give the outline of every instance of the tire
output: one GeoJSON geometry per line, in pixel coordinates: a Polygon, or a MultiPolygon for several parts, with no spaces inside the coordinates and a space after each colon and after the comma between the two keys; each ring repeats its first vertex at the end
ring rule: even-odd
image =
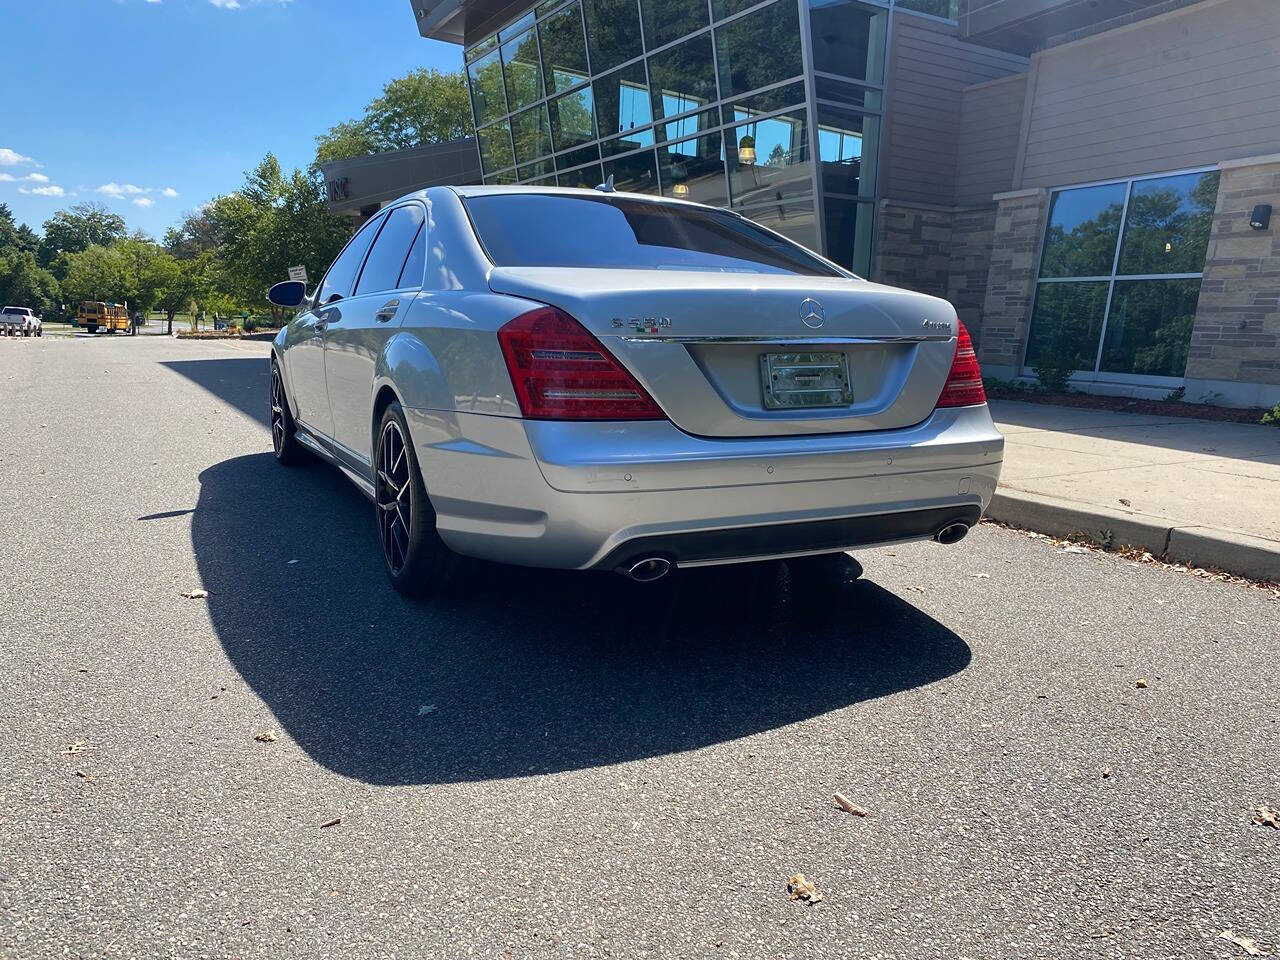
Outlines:
{"type": "Polygon", "coordinates": [[[427,495],[404,415],[399,403],[393,401],[386,409],[379,424],[374,462],[376,528],[387,574],[394,588],[404,596],[421,597],[437,593],[444,587],[452,565],[453,556],[436,531],[436,517],[427,495]]]}
{"type": "Polygon", "coordinates": [[[275,457],[280,464],[290,466],[297,464],[302,458],[304,452],[296,437],[296,425],[289,406],[278,362],[273,358],[271,364],[269,403],[270,422],[273,441],[273,450],[275,457]]]}
{"type": "Polygon", "coordinates": [[[88,324],[87,326],[88,332],[92,335],[96,335],[98,328],[96,324],[88,324]]]}
{"type": "Polygon", "coordinates": [[[36,330],[35,336],[38,337],[42,337],[42,327],[36,330]]]}

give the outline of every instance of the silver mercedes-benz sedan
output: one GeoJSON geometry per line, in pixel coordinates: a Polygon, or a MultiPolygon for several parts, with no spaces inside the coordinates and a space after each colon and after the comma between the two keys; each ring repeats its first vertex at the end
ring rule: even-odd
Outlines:
{"type": "Polygon", "coordinates": [[[435,188],[403,198],[378,213],[351,239],[311,296],[298,281],[274,286],[271,302],[300,311],[274,341],[271,362],[271,421],[275,455],[288,464],[305,449],[337,465],[376,505],[377,530],[390,579],[404,593],[421,593],[435,586],[452,552],[523,566],[618,570],[638,580],[657,579],[674,568],[836,552],[859,546],[929,538],[952,544],[976,523],[996,488],[1004,444],[990,417],[971,340],[952,306],[942,299],[867,282],[774,232],[723,209],[599,189],[435,188]]]}

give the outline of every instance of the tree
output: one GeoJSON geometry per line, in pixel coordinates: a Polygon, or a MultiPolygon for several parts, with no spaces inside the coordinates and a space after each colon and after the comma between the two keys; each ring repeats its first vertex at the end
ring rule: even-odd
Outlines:
{"type": "Polygon", "coordinates": [[[101,204],[92,202],[83,202],[65,210],[58,211],[44,225],[44,237],[40,251],[41,264],[48,267],[62,253],[72,254],[82,252],[93,246],[105,247],[128,236],[125,220],[101,204]]]}
{"type": "Polygon", "coordinates": [[[28,249],[20,249],[14,245],[0,249],[0,305],[28,306],[43,314],[55,309],[59,300],[59,285],[55,277],[47,270],[39,266],[34,253],[28,249]]]}
{"type": "Polygon", "coordinates": [[[121,301],[128,298],[127,264],[124,257],[115,249],[100,245],[93,245],[84,250],[63,255],[62,262],[65,266],[66,274],[62,282],[63,293],[73,303],[88,301],[121,301]]]}
{"type": "Polygon", "coordinates": [[[11,250],[36,252],[39,246],[39,237],[25,224],[17,224],[10,208],[5,203],[0,203],[0,250],[11,250]]]}
{"type": "Polygon", "coordinates": [[[317,154],[312,169],[317,170],[324,163],[386,151],[402,149],[467,137],[471,132],[471,113],[466,83],[461,73],[442,73],[433,69],[422,68],[389,82],[381,95],[367,106],[362,118],[338,124],[317,138],[317,154]]]}

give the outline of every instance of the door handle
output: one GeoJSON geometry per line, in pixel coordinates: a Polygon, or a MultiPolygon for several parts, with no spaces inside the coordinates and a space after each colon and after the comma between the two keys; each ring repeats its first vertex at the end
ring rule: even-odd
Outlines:
{"type": "Polygon", "coordinates": [[[314,325],[314,330],[319,333],[324,332],[328,325],[328,321],[323,319],[318,319],[314,325]]]}
{"type": "Polygon", "coordinates": [[[375,317],[378,322],[387,322],[395,318],[399,310],[400,302],[398,299],[393,299],[385,304],[376,312],[375,317]]]}

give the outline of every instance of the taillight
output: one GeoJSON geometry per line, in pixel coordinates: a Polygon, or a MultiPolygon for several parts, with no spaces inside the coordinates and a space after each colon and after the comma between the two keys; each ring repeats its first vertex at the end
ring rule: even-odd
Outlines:
{"type": "Polygon", "coordinates": [[[644,389],[587,329],[567,314],[553,307],[543,307],[522,315],[502,326],[497,335],[523,415],[527,418],[551,420],[647,420],[666,419],[661,410],[644,389]]]}
{"type": "Polygon", "coordinates": [[[937,403],[936,407],[956,407],[983,404],[987,402],[979,365],[970,335],[962,321],[958,321],[958,333],[956,349],[948,377],[937,403]]]}

